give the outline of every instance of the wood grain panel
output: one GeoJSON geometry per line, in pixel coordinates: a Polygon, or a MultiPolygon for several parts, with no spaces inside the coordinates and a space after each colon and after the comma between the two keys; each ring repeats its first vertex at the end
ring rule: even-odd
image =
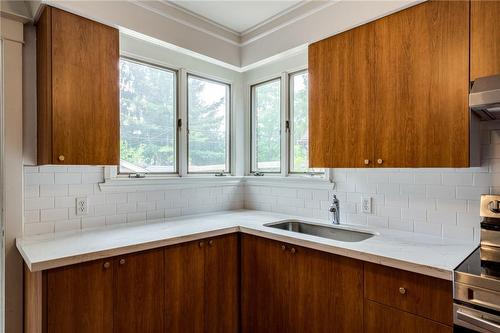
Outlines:
{"type": "Polygon", "coordinates": [[[95,165],[106,164],[115,165],[119,164],[119,76],[118,67],[119,63],[118,30],[58,9],[52,8],[52,131],[52,162],[56,164],[90,164],[95,165]],[[59,160],[60,155],[65,156],[64,161],[59,160]]]}
{"type": "Polygon", "coordinates": [[[453,316],[452,282],[414,273],[375,264],[365,263],[365,298],[384,304],[443,323],[452,326],[453,316]],[[405,288],[406,294],[400,294],[399,287],[405,288]]]}
{"type": "Polygon", "coordinates": [[[164,254],[163,249],[137,253],[130,255],[117,257],[114,261],[114,269],[115,273],[114,286],[114,324],[115,332],[125,333],[130,332],[152,333],[163,332],[164,328],[164,289],[165,283],[164,254]]]}
{"type": "Polygon", "coordinates": [[[471,61],[470,78],[472,81],[479,77],[494,75],[500,75],[500,1],[475,0],[471,2],[471,46],[470,63],[471,61]]]}
{"type": "Polygon", "coordinates": [[[42,12],[36,25],[37,61],[37,164],[51,164],[52,162],[52,68],[52,8],[48,5],[42,12]]]}
{"type": "Polygon", "coordinates": [[[43,333],[43,324],[44,310],[43,306],[44,302],[43,291],[43,281],[42,272],[31,272],[25,264],[24,269],[24,331],[32,333],[43,333]]]}
{"type": "Polygon", "coordinates": [[[454,328],[415,315],[388,307],[372,301],[366,300],[365,303],[364,319],[365,325],[364,333],[378,333],[382,332],[401,333],[452,333],[454,328]]]}
{"type": "Polygon", "coordinates": [[[363,332],[363,321],[359,319],[363,317],[363,266],[362,262],[306,248],[290,245],[295,251],[290,260],[291,264],[289,296],[288,301],[290,306],[289,311],[290,332],[300,333],[305,332],[363,332]]]}
{"type": "Polygon", "coordinates": [[[208,239],[208,245],[205,249],[205,284],[204,288],[205,310],[204,316],[205,326],[204,332],[209,333],[233,333],[239,331],[239,283],[240,279],[239,270],[239,259],[238,234],[232,234],[214,238],[208,239]]]}
{"type": "Polygon", "coordinates": [[[47,304],[47,333],[65,333],[69,332],[78,333],[113,333],[113,269],[111,264],[103,259],[90,262],[44,271],[47,288],[46,294],[47,304]],[[105,268],[106,261],[110,267],[105,268]]]}
{"type": "Polygon", "coordinates": [[[185,332],[200,333],[204,332],[204,282],[205,276],[204,247],[207,245],[205,240],[179,244],[165,248],[165,304],[166,332],[173,333],[180,333],[185,332]]]}
{"type": "Polygon", "coordinates": [[[469,156],[468,63],[469,1],[429,1],[375,21],[375,102],[373,106],[373,113],[375,121],[375,160],[383,159],[382,167],[469,167],[469,156]]]}
{"type": "Polygon", "coordinates": [[[261,332],[291,332],[292,328],[289,321],[288,309],[290,298],[289,277],[290,253],[281,249],[282,243],[244,234],[241,237],[241,308],[242,332],[250,333],[261,332]]]}
{"type": "Polygon", "coordinates": [[[309,96],[309,161],[311,167],[364,167],[373,165],[373,122],[375,82],[373,76],[374,25],[370,23],[310,45],[308,54],[309,96]],[[370,160],[369,164],[365,165],[364,160],[370,160]]]}

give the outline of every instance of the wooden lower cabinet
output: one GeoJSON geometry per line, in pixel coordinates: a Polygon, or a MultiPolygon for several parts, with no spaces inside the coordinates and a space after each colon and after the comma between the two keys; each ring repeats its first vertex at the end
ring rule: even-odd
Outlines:
{"type": "MultiPolygon", "coordinates": [[[[43,332],[58,333],[72,332],[77,333],[113,333],[113,266],[111,260],[98,260],[90,262],[58,268],[44,272],[44,282],[45,286],[44,301],[46,305],[43,323],[43,332]]],[[[39,331],[34,328],[40,325],[31,325],[35,332],[39,331]]]]}
{"type": "Polygon", "coordinates": [[[237,332],[239,327],[239,270],[238,247],[238,234],[223,236],[175,245],[165,249],[166,286],[165,290],[166,310],[166,332],[170,333],[195,332],[237,332]]]}
{"type": "Polygon", "coordinates": [[[384,305],[368,300],[365,301],[364,319],[365,333],[378,333],[382,332],[401,333],[419,333],[423,332],[428,333],[453,333],[453,328],[452,327],[421,317],[384,305]]]}
{"type": "Polygon", "coordinates": [[[165,275],[163,254],[163,249],[153,250],[114,258],[114,311],[113,320],[114,332],[127,333],[141,332],[142,333],[150,333],[163,332],[164,328],[164,297],[165,275]]]}
{"type": "Polygon", "coordinates": [[[190,333],[248,333],[285,332],[289,333],[356,332],[452,332],[452,282],[418,274],[251,235],[235,233],[171,246],[34,273],[25,270],[25,326],[27,332],[44,333],[114,333],[141,332],[190,333]]]}
{"type": "Polygon", "coordinates": [[[243,235],[241,247],[242,282],[242,302],[241,306],[242,320],[242,332],[361,332],[363,328],[363,267],[362,262],[351,259],[253,236],[243,235]]]}

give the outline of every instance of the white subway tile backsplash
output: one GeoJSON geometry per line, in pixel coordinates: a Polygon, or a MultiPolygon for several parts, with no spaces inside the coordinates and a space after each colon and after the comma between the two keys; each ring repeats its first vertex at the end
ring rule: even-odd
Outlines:
{"type": "Polygon", "coordinates": [[[68,219],[68,208],[55,208],[53,209],[42,209],[40,212],[40,220],[43,222],[51,221],[66,220],[68,219]]]}
{"type": "Polygon", "coordinates": [[[82,182],[82,177],[81,173],[55,173],[55,183],[58,184],[81,184],[82,182]]]}
{"type": "Polygon", "coordinates": [[[315,218],[328,219],[331,196],[335,193],[341,202],[341,216],[343,222],[424,233],[441,237],[479,240],[479,196],[484,193],[500,193],[500,121],[483,125],[483,164],[479,167],[456,169],[447,168],[403,169],[370,168],[362,169],[332,169],[335,188],[330,191],[304,187],[295,187],[292,182],[289,187],[245,184],[236,186],[217,186],[188,189],[110,192],[101,192],[98,184],[104,180],[104,168],[99,166],[45,166],[37,167],[25,166],[24,171],[25,183],[24,202],[25,206],[24,227],[26,235],[59,231],[84,229],[120,223],[152,221],[189,214],[211,212],[219,210],[245,208],[286,213],[315,218]],[[88,213],[85,217],[76,216],[75,201],[76,196],[85,196],[88,200],[88,213]],[[372,197],[372,214],[361,213],[362,197],[372,197]]]}

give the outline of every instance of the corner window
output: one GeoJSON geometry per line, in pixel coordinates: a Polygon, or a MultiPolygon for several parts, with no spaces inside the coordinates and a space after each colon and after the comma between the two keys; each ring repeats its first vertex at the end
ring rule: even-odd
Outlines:
{"type": "Polygon", "coordinates": [[[229,145],[230,141],[229,121],[230,105],[230,86],[227,84],[192,75],[188,75],[188,86],[187,90],[188,98],[187,112],[188,118],[187,130],[188,136],[188,173],[230,173],[229,145]]]}
{"type": "Polygon", "coordinates": [[[120,173],[177,173],[177,107],[176,94],[177,76],[175,71],[165,68],[121,57],[120,66],[120,173]]]}
{"type": "Polygon", "coordinates": [[[301,71],[289,75],[289,119],[290,157],[289,161],[290,169],[290,173],[322,173],[323,169],[309,168],[309,157],[308,114],[308,75],[307,71],[301,71]]]}
{"type": "Polygon", "coordinates": [[[307,174],[311,175],[324,174],[324,169],[309,168],[308,105],[308,74],[306,69],[298,72],[284,73],[278,78],[253,85],[251,89],[251,161],[250,172],[254,174],[270,173],[285,176],[293,174],[307,174]],[[286,105],[282,106],[282,100],[287,101],[286,105]],[[283,91],[282,87],[288,87],[283,91]]]}
{"type": "Polygon", "coordinates": [[[281,82],[279,78],[252,86],[251,90],[252,99],[251,103],[252,123],[252,172],[281,173],[281,82]]]}

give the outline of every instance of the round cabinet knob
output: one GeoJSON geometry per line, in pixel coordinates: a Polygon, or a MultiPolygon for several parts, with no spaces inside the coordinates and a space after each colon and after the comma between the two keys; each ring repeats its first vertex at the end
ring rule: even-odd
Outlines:
{"type": "Polygon", "coordinates": [[[110,263],[109,262],[105,262],[103,265],[103,266],[104,269],[108,269],[110,267],[110,263]]]}
{"type": "Polygon", "coordinates": [[[488,203],[488,209],[493,213],[500,213],[500,201],[498,200],[493,200],[488,203]]]}
{"type": "Polygon", "coordinates": [[[292,254],[295,254],[296,253],[296,249],[295,248],[291,248],[291,250],[290,250],[292,254]]]}
{"type": "Polygon", "coordinates": [[[399,289],[399,293],[403,295],[406,294],[406,289],[404,287],[400,287],[399,289]]]}
{"type": "Polygon", "coordinates": [[[204,242],[202,241],[199,242],[199,247],[203,247],[204,246],[204,242]]]}
{"type": "Polygon", "coordinates": [[[62,161],[61,162],[65,160],[65,159],[64,155],[59,155],[58,159],[60,160],[58,161],[62,161]]]}
{"type": "Polygon", "coordinates": [[[283,251],[286,250],[286,246],[284,245],[285,244],[281,245],[281,248],[283,251]]]}
{"type": "Polygon", "coordinates": [[[379,165],[383,163],[383,160],[382,159],[378,159],[377,162],[379,165]]]}
{"type": "Polygon", "coordinates": [[[213,246],[214,242],[213,240],[209,240],[209,243],[208,241],[209,246],[213,246]]]}
{"type": "Polygon", "coordinates": [[[119,264],[121,265],[125,264],[126,260],[122,258],[122,259],[119,260],[119,264]]]}
{"type": "Polygon", "coordinates": [[[365,166],[366,164],[367,166],[370,162],[370,160],[366,159],[364,161],[365,166]]]}

